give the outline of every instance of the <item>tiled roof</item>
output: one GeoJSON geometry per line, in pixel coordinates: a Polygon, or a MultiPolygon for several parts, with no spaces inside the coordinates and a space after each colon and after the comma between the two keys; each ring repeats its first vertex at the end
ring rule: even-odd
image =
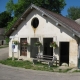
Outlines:
{"type": "Polygon", "coordinates": [[[58,21],[60,22],[58,23],[61,23],[65,25],[69,28],[71,28],[76,31],[80,33],[80,25],[78,24],[73,20],[68,18],[56,13],[50,11],[42,8],[40,9],[42,10],[48,14],[53,18],[54,18],[58,21]]]}

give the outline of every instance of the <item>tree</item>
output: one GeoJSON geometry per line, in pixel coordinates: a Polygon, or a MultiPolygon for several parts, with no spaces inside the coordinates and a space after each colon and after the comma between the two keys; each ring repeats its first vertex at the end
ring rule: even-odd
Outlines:
{"type": "Polygon", "coordinates": [[[0,28],[7,27],[7,24],[12,18],[10,14],[8,12],[4,11],[5,12],[0,13],[0,28]]]}
{"type": "Polygon", "coordinates": [[[75,20],[79,18],[80,18],[80,7],[71,7],[68,9],[68,13],[67,17],[72,19],[75,20]]]}
{"type": "Polygon", "coordinates": [[[39,6],[49,10],[57,13],[61,13],[61,11],[64,7],[66,5],[65,0],[43,0],[42,5],[39,6]]]}
{"type": "Polygon", "coordinates": [[[6,6],[8,11],[14,12],[14,16],[18,16],[22,14],[28,7],[31,3],[32,3],[40,7],[42,7],[49,10],[53,11],[57,13],[61,13],[61,11],[64,7],[66,5],[65,0],[18,0],[18,3],[16,4],[13,3],[13,0],[9,0],[9,1],[6,6]]]}
{"type": "Polygon", "coordinates": [[[11,14],[13,14],[14,9],[13,11],[13,9],[14,5],[13,0],[9,0],[9,1],[6,6],[6,10],[11,14]]]}

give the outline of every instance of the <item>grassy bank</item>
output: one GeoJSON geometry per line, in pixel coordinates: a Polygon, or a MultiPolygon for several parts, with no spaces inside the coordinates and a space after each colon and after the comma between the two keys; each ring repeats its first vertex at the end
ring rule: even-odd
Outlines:
{"type": "Polygon", "coordinates": [[[0,63],[11,66],[24,68],[27,69],[39,70],[44,71],[57,72],[69,72],[67,71],[71,70],[71,68],[63,70],[64,69],[58,69],[58,67],[56,66],[50,67],[49,68],[47,64],[40,63],[40,62],[36,64],[31,63],[33,62],[27,61],[23,61],[19,60],[19,62],[16,58],[13,62],[11,58],[6,59],[8,60],[1,60],[0,63]]]}

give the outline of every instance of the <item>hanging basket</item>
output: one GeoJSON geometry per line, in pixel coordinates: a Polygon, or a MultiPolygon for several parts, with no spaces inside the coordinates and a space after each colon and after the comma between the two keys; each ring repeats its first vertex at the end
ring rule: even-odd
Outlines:
{"type": "Polygon", "coordinates": [[[50,45],[50,47],[57,48],[59,46],[55,43],[57,42],[51,42],[50,45]]]}
{"type": "Polygon", "coordinates": [[[15,40],[13,41],[12,42],[16,45],[20,44],[18,43],[20,42],[15,40]]]}
{"type": "Polygon", "coordinates": [[[38,46],[37,47],[42,45],[41,42],[37,41],[38,42],[34,43],[34,46],[38,46]]]}
{"type": "Polygon", "coordinates": [[[22,44],[25,46],[29,46],[29,44],[30,43],[26,42],[22,44]]]}

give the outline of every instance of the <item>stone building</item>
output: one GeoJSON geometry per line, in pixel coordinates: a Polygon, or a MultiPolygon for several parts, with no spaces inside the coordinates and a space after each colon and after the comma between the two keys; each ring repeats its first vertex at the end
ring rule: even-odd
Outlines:
{"type": "Polygon", "coordinates": [[[20,58],[18,59],[31,60],[36,56],[37,53],[38,55],[38,48],[34,46],[34,43],[38,41],[39,41],[43,44],[42,45],[40,48],[40,52],[45,55],[51,55],[51,56],[55,55],[57,58],[58,61],[59,59],[59,63],[60,67],[63,63],[67,63],[70,67],[71,66],[77,67],[78,63],[78,60],[80,56],[80,24],[79,26],[76,22],[61,15],[50,11],[34,5],[33,3],[31,6],[30,5],[18,20],[17,20],[15,24],[13,24],[12,28],[5,34],[10,37],[9,48],[9,57],[12,57],[12,53],[14,49],[14,56],[20,58]],[[58,46],[58,47],[54,49],[55,48],[50,47],[50,43],[52,42],[56,42],[58,46]],[[16,46],[12,48],[12,45],[13,41],[18,41],[19,43],[18,48],[16,47],[18,46],[16,46]],[[30,46],[27,47],[22,44],[26,44],[24,43],[29,43],[30,46]]]}

